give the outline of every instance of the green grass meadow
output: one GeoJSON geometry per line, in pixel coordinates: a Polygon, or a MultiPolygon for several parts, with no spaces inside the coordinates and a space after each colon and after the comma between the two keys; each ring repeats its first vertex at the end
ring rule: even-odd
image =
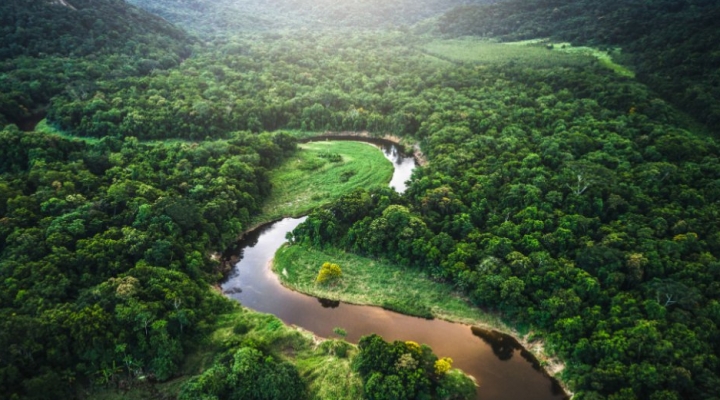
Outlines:
{"type": "Polygon", "coordinates": [[[531,45],[519,46],[467,38],[468,39],[433,40],[420,47],[420,50],[430,55],[453,62],[477,64],[504,64],[512,62],[533,67],[570,66],[581,66],[588,65],[592,59],[583,54],[569,54],[564,52],[552,51],[541,45],[531,45]]]}
{"type": "Polygon", "coordinates": [[[573,46],[569,43],[553,43],[545,39],[540,39],[501,43],[471,38],[462,39],[434,40],[420,47],[425,54],[453,62],[480,64],[493,64],[513,62],[533,67],[570,66],[584,66],[590,64],[594,57],[600,65],[613,71],[619,75],[631,78],[635,76],[633,71],[619,64],[615,63],[610,52],[584,46],[573,46]]]}
{"type": "Polygon", "coordinates": [[[296,155],[286,160],[284,164],[271,172],[270,177],[273,189],[263,207],[263,212],[254,223],[262,223],[290,216],[296,217],[307,213],[311,210],[331,202],[359,187],[367,188],[387,186],[393,174],[393,166],[384,156],[381,150],[367,143],[348,141],[318,141],[299,145],[296,155]]]}

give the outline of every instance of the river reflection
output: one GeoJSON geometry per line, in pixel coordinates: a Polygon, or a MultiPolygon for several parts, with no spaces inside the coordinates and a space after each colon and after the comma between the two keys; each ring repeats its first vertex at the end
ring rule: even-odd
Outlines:
{"type": "MultiPolygon", "coordinates": [[[[403,315],[376,307],[352,305],[305,295],[289,290],[281,285],[278,278],[269,268],[269,263],[277,250],[285,241],[285,236],[303,221],[304,217],[296,219],[288,218],[262,227],[246,235],[239,245],[237,262],[231,274],[222,285],[223,293],[252,309],[276,315],[286,323],[304,328],[322,337],[332,337],[334,328],[339,327],[347,331],[346,340],[356,343],[361,336],[376,333],[386,340],[409,340],[430,345],[439,357],[452,357],[455,366],[475,377],[479,384],[478,396],[484,400],[540,400],[561,399],[566,397],[555,381],[549,378],[538,366],[537,362],[513,338],[461,324],[438,320],[430,320],[403,315]]],[[[398,157],[391,147],[384,150],[386,156],[396,165],[398,157]]],[[[412,171],[411,167],[400,180],[402,190],[412,171]]]]}
{"type": "Polygon", "coordinates": [[[317,298],[320,304],[323,308],[336,308],[340,306],[340,301],[327,299],[321,298],[317,298]]]}

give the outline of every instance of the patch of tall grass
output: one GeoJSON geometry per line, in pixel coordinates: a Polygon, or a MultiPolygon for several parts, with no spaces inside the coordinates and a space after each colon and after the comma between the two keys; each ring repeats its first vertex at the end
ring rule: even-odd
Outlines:
{"type": "Polygon", "coordinates": [[[392,177],[393,167],[379,149],[367,143],[347,141],[320,141],[301,144],[295,156],[291,157],[282,165],[270,173],[272,192],[264,204],[262,213],[254,223],[261,223],[289,216],[300,216],[318,207],[334,201],[358,187],[370,188],[374,186],[386,186],[392,177]]]}

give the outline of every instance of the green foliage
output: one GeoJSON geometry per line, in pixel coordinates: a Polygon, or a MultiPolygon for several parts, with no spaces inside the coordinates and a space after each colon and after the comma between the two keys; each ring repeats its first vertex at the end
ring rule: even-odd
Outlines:
{"type": "Polygon", "coordinates": [[[293,399],[305,399],[306,388],[295,367],[286,362],[278,361],[273,357],[249,347],[243,347],[232,354],[232,361],[227,365],[220,363],[216,364],[201,375],[193,378],[183,385],[178,399],[220,398],[270,400],[293,399]]]}
{"type": "MultiPolygon", "coordinates": [[[[295,243],[327,249],[334,247],[420,270],[465,292],[476,305],[499,312],[511,321],[529,325],[546,336],[548,347],[568,363],[563,377],[579,395],[628,396],[628,387],[638,399],[670,395],[680,398],[706,398],[716,391],[705,377],[712,375],[720,349],[713,343],[719,331],[711,319],[714,298],[719,296],[717,260],[720,255],[720,235],[715,219],[720,168],[715,158],[716,141],[685,129],[676,112],[640,84],[593,66],[549,65],[528,67],[521,62],[503,65],[457,66],[445,75],[453,96],[437,94],[436,109],[420,120],[417,135],[425,140],[424,152],[432,162],[417,172],[403,200],[375,194],[367,203],[356,193],[314,213],[292,233],[295,243]],[[678,383],[678,371],[689,371],[683,383],[678,383]],[[640,378],[653,369],[653,380],[640,378]]],[[[394,393],[394,379],[374,378],[378,393],[394,393]]],[[[324,297],[341,298],[342,291],[324,297]]]]}
{"type": "Polygon", "coordinates": [[[340,182],[344,183],[345,182],[349,181],[351,178],[357,174],[357,172],[353,170],[349,170],[351,171],[345,171],[340,174],[340,182]]]}
{"type": "Polygon", "coordinates": [[[348,355],[351,348],[351,345],[343,340],[328,339],[322,342],[319,347],[322,351],[329,355],[335,356],[341,358],[346,358],[348,355]]]}
{"type": "Polygon", "coordinates": [[[558,52],[552,52],[543,47],[537,46],[519,46],[480,40],[469,38],[462,39],[436,40],[424,44],[421,49],[429,55],[445,60],[457,63],[492,64],[514,62],[519,62],[525,65],[541,67],[588,66],[591,62],[591,58],[580,56],[574,56],[558,52]]]}
{"type": "MultiPolygon", "coordinates": [[[[96,110],[102,108],[104,100],[95,96],[99,81],[144,75],[174,67],[190,55],[190,40],[186,34],[169,23],[118,0],[75,0],[71,2],[38,0],[7,0],[0,3],[0,73],[3,77],[0,81],[0,127],[8,122],[31,126],[41,118],[52,98],[61,93],[78,100],[91,100],[96,110]]],[[[118,115],[109,110],[107,119],[112,122],[118,115]]]]}
{"type": "Polygon", "coordinates": [[[473,398],[476,394],[476,388],[474,382],[460,371],[456,369],[453,369],[443,376],[436,390],[436,397],[440,399],[449,400],[456,400],[473,398]]]}
{"type": "Polygon", "coordinates": [[[273,267],[284,285],[291,287],[295,290],[321,298],[342,299],[355,304],[365,304],[378,306],[405,314],[425,318],[439,318],[470,323],[487,320],[495,324],[500,322],[476,308],[451,284],[435,282],[428,274],[413,268],[405,268],[394,264],[331,249],[323,250],[302,245],[294,245],[281,247],[275,255],[273,267]],[[344,266],[342,280],[332,285],[316,285],[317,265],[328,259],[333,259],[344,266]],[[287,274],[278,273],[285,270],[287,274]]]}
{"type": "MultiPolygon", "coordinates": [[[[181,373],[183,356],[228,305],[208,293],[207,284],[220,278],[224,269],[208,254],[226,248],[259,214],[275,182],[268,171],[298,155],[292,135],[257,133],[275,129],[368,131],[414,137],[431,163],[413,174],[413,183],[402,197],[390,189],[345,190],[384,181],[390,170],[370,176],[352,163],[370,155],[329,149],[313,171],[334,170],[323,179],[327,191],[292,177],[315,192],[280,202],[340,199],[313,214],[292,235],[294,242],[325,249],[337,247],[418,272],[461,290],[476,304],[543,334],[551,350],[568,363],[563,377],[579,398],[717,398],[720,233],[717,222],[720,186],[717,142],[689,129],[684,117],[654,93],[678,103],[712,130],[717,124],[717,4],[708,1],[670,2],[507,1],[487,8],[465,7],[441,17],[439,28],[452,36],[471,34],[513,40],[544,37],[593,46],[634,67],[642,84],[610,72],[587,56],[563,54],[559,43],[552,49],[415,37],[406,30],[392,33],[358,32],[352,27],[416,21],[456,3],[441,1],[413,2],[414,11],[385,17],[387,11],[407,8],[408,2],[303,3],[293,15],[287,3],[272,4],[287,16],[274,24],[256,17],[250,30],[297,24],[348,25],[346,33],[296,31],[210,40],[190,51],[190,40],[167,23],[116,0],[10,1],[0,4],[0,336],[0,391],[5,397],[70,397],[75,382],[117,386],[142,375],[166,380],[181,373]],[[28,131],[48,111],[42,135],[28,131]],[[92,142],[67,139],[71,135],[96,138],[92,142]]],[[[410,344],[373,344],[379,351],[359,361],[368,394],[376,398],[469,395],[468,384],[451,371],[436,383],[433,362],[413,356],[410,344]]],[[[276,318],[254,321],[242,335],[243,325],[227,326],[227,346],[256,345],[261,355],[244,353],[237,363],[295,383],[294,372],[264,353],[279,341],[293,342],[276,318]]],[[[250,20],[227,10],[267,11],[265,2],[196,2],[197,8],[169,0],[158,2],[171,18],[198,27],[198,15],[228,23],[221,35],[250,20]]],[[[359,398],[357,381],[327,389],[349,369],[349,360],[336,357],[300,366],[312,382],[310,392],[330,398],[359,398]]],[[[225,390],[235,362],[226,359],[192,382],[202,393],[225,390]]],[[[386,300],[386,306],[429,315],[434,300],[408,293],[407,298],[386,300]]],[[[347,290],[352,268],[345,261],[342,281],[314,288],[347,290]]],[[[307,281],[313,282],[325,254],[314,263],[307,281]]],[[[333,341],[326,350],[339,355],[344,345],[333,341]]],[[[263,395],[279,395],[271,378],[263,395]]]]}
{"type": "Polygon", "coordinates": [[[263,206],[261,215],[253,222],[263,222],[287,216],[299,216],[348,194],[360,187],[377,187],[386,186],[392,175],[392,164],[385,159],[381,151],[365,143],[346,141],[321,141],[300,144],[297,152],[279,167],[270,172],[270,182],[273,188],[263,206]],[[344,158],[342,163],[329,163],[318,156],[329,153],[337,154],[344,158]],[[311,173],[307,172],[305,165],[318,162],[322,164],[311,173]]]}
{"type": "Polygon", "coordinates": [[[325,161],[319,158],[314,158],[316,159],[311,159],[306,161],[296,167],[300,170],[309,172],[314,171],[324,166],[326,163],[325,161]]]}
{"type": "Polygon", "coordinates": [[[414,342],[406,342],[396,341],[392,343],[385,342],[381,337],[374,335],[361,337],[359,344],[360,352],[354,360],[354,365],[356,369],[363,378],[365,394],[368,399],[418,399],[422,398],[461,399],[470,399],[475,397],[475,391],[463,390],[473,386],[472,381],[466,376],[460,376],[446,373],[450,370],[450,362],[444,358],[439,360],[428,346],[421,346],[414,342]],[[445,383],[445,379],[453,379],[454,383],[445,383]],[[442,366],[439,372],[437,367],[438,363],[442,366]],[[464,378],[465,383],[457,382],[464,378]],[[463,389],[453,392],[454,388],[463,389]]]}
{"type": "MultiPolygon", "coordinates": [[[[302,360],[298,360],[298,367],[303,377],[308,379],[309,397],[319,399],[358,400],[365,399],[362,380],[351,368],[351,358],[336,357],[329,351],[328,355],[312,357],[302,360]]],[[[348,346],[354,350],[349,355],[356,352],[355,347],[341,341],[329,341],[332,343],[327,345],[325,340],[320,346],[320,350],[327,349],[334,351],[341,346],[348,346]]]]}
{"type": "Polygon", "coordinates": [[[328,160],[330,162],[334,163],[338,163],[343,162],[343,158],[340,154],[336,153],[325,152],[318,155],[318,157],[328,160]]]}
{"type": "Polygon", "coordinates": [[[682,2],[663,1],[643,2],[610,1],[540,0],[536,1],[510,0],[491,5],[470,5],[456,8],[440,18],[437,24],[439,30],[447,35],[459,37],[470,36],[493,37],[511,41],[528,39],[549,38],[578,45],[610,47],[612,53],[619,56],[637,72],[637,77],[715,132],[720,120],[720,92],[713,83],[717,78],[719,32],[713,23],[720,15],[720,6],[714,1],[682,2]],[[616,47],[622,47],[622,53],[616,47]]]}
{"type": "MultiPolygon", "coordinates": [[[[50,2],[42,0],[6,0],[0,7],[0,59],[14,58],[21,55],[35,57],[49,55],[71,56],[75,57],[101,53],[106,54],[134,54],[139,46],[145,46],[145,62],[157,63],[155,57],[159,54],[149,54],[147,46],[151,46],[156,51],[165,48],[171,55],[174,51],[177,55],[187,51],[182,45],[182,40],[186,40],[186,35],[180,30],[162,19],[147,13],[141,12],[121,1],[111,0],[79,0],[50,2]]],[[[167,56],[167,52],[160,57],[167,56]]]]}
{"type": "MultiPolygon", "coordinates": [[[[165,381],[178,373],[187,350],[212,322],[216,314],[227,307],[212,296],[205,286],[221,277],[219,267],[208,255],[211,250],[226,248],[237,236],[267,191],[265,169],[274,159],[282,161],[283,153],[270,135],[234,135],[230,141],[195,144],[141,144],[131,138],[121,142],[107,139],[92,143],[33,133],[23,133],[11,128],[0,131],[0,187],[2,244],[0,279],[3,283],[0,313],[4,321],[0,343],[3,349],[24,348],[24,352],[7,351],[1,358],[16,371],[3,380],[5,394],[30,395],[25,380],[67,375],[81,381],[91,379],[103,385],[118,385],[120,381],[146,375],[165,381]],[[18,329],[27,329],[30,335],[13,334],[18,329]],[[271,157],[261,162],[257,151],[271,157]]],[[[69,391],[73,380],[64,379],[55,390],[69,391]]]]}

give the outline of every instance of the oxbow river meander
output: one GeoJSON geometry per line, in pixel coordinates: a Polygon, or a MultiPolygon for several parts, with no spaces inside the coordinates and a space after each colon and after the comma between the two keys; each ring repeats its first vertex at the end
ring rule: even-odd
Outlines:
{"type": "MultiPolygon", "coordinates": [[[[361,336],[376,332],[387,340],[410,340],[430,345],[439,357],[452,357],[455,366],[475,377],[479,384],[478,397],[484,400],[542,400],[561,399],[567,397],[555,380],[548,377],[529,353],[522,348],[513,337],[461,324],[438,320],[430,320],[408,316],[371,306],[361,306],[320,299],[293,291],[281,285],[277,276],[271,271],[269,264],[278,248],[285,242],[285,235],[303,221],[304,218],[288,218],[264,226],[247,234],[239,244],[239,259],[229,277],[222,285],[223,292],[228,296],[239,301],[245,306],[260,312],[271,313],[282,319],[285,323],[301,327],[321,337],[331,337],[335,327],[341,327],[347,331],[347,340],[356,343],[361,336]]],[[[400,192],[405,191],[405,182],[409,179],[415,164],[414,160],[398,151],[394,144],[374,142],[395,166],[395,172],[390,185],[400,192]]]]}

